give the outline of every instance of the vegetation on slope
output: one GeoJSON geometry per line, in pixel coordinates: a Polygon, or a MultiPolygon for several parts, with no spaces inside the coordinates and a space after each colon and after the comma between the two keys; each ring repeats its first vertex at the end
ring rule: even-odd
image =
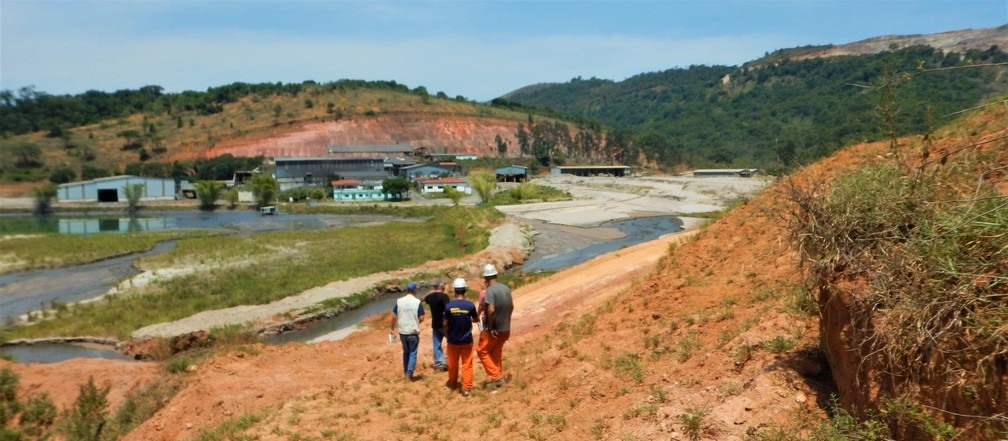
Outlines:
{"type": "Polygon", "coordinates": [[[957,432],[961,439],[988,439],[1008,429],[1004,406],[1008,393],[1004,361],[1008,355],[1008,331],[1004,319],[1008,313],[1008,204],[1004,167],[1008,160],[1008,136],[1002,123],[1008,118],[1008,110],[1000,102],[964,126],[959,124],[904,146],[891,147],[885,160],[841,174],[830,182],[821,177],[799,182],[794,180],[788,188],[791,235],[808,271],[807,285],[816,287],[822,315],[823,343],[838,382],[842,403],[854,407],[858,415],[873,417],[886,423],[878,435],[905,439],[947,439],[957,432]]]}
{"type": "MultiPolygon", "coordinates": [[[[528,119],[527,114],[467,101],[462,97],[450,98],[442,93],[431,95],[422,87],[411,89],[394,82],[341,81],[320,84],[310,81],[298,84],[256,84],[238,83],[209,89],[205,92],[163,93],[158,85],[109,93],[93,91],[73,96],[53,96],[26,87],[17,93],[3,91],[0,101],[0,182],[37,182],[51,179],[58,182],[107,176],[123,172],[153,176],[195,175],[215,166],[200,163],[205,151],[221,141],[246,136],[269,136],[308,122],[404,113],[429,116],[498,118],[517,122],[528,119]]],[[[220,179],[211,172],[201,179],[220,179]]]]}
{"type": "MultiPolygon", "coordinates": [[[[889,136],[873,116],[881,98],[876,92],[883,80],[886,63],[897,72],[912,75],[920,70],[1007,62],[1008,54],[996,47],[959,53],[945,53],[923,45],[880,54],[801,60],[780,59],[777,63],[757,63],[740,66],[695,66],[641,74],[619,82],[576,78],[566,83],[526,89],[504,96],[507,100],[529,106],[547,107],[600,120],[614,129],[630,129],[647,157],[667,165],[682,162],[694,165],[781,166],[810,163],[850,143],[883,139],[889,136]],[[652,142],[639,142],[649,136],[652,142]]],[[[954,70],[916,77],[898,87],[895,104],[900,110],[894,123],[897,135],[925,132],[931,123],[925,113],[939,118],[989,99],[1008,88],[1008,65],[995,68],[954,70]]]]}

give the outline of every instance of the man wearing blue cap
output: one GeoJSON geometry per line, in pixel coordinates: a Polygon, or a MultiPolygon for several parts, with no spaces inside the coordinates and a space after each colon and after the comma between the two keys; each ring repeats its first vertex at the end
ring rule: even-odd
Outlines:
{"type": "Polygon", "coordinates": [[[413,375],[416,364],[419,344],[419,329],[424,317],[424,310],[420,300],[416,297],[417,287],[416,282],[409,282],[406,287],[407,294],[399,298],[392,309],[391,329],[393,333],[398,332],[403,350],[403,366],[405,378],[410,381],[414,380],[413,375]]]}

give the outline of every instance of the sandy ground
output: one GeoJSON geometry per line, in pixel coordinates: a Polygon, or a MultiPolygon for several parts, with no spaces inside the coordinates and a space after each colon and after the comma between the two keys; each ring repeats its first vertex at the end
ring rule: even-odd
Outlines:
{"type": "Polygon", "coordinates": [[[553,224],[583,227],[596,226],[608,221],[625,219],[645,215],[673,215],[680,216],[717,211],[733,200],[751,196],[771,183],[769,178],[666,176],[640,177],[578,177],[570,175],[549,175],[532,181],[567,191],[573,196],[575,200],[556,202],[497,207],[501,211],[511,216],[526,219],[535,219],[553,224]]]}

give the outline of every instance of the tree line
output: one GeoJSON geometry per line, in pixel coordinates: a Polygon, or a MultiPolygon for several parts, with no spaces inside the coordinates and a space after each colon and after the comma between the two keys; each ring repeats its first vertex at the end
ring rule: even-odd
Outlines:
{"type": "MultiPolygon", "coordinates": [[[[507,102],[581,115],[609,126],[604,137],[619,136],[631,160],[636,149],[639,160],[668,165],[683,163],[695,166],[725,166],[781,167],[812,161],[853,142],[878,140],[886,137],[877,114],[880,103],[879,87],[884,81],[884,66],[889,65],[898,77],[909,79],[899,82],[892,104],[897,110],[892,125],[897,136],[924,132],[943,116],[995,97],[1008,89],[1008,67],[944,70],[939,69],[961,66],[994,65],[1008,61],[1008,55],[995,45],[986,50],[970,50],[962,53],[946,52],[926,46],[916,46],[877,54],[800,60],[769,57],[757,63],[739,66],[695,66],[642,74],[620,81],[575,78],[566,83],[521,90],[507,96],[507,102]],[[924,76],[917,73],[938,68],[924,76]]],[[[531,154],[537,156],[534,142],[530,142],[531,154]]]]}
{"type": "MultiPolygon", "coordinates": [[[[393,90],[427,96],[427,90],[421,86],[413,89],[393,81],[370,81],[345,79],[333,82],[319,83],[310,80],[299,83],[251,83],[237,82],[222,86],[208,88],[205,92],[187,91],[176,93],[165,93],[162,87],[155,85],[148,85],[135,90],[127,89],[110,92],[92,90],[76,95],[53,95],[37,90],[32,86],[21,87],[16,93],[7,89],[0,91],[0,132],[6,136],[46,130],[50,136],[56,137],[69,128],[127,116],[134,113],[161,114],[171,114],[183,111],[206,115],[222,112],[225,104],[236,102],[243,97],[251,95],[267,96],[272,95],[286,95],[297,96],[309,88],[316,88],[328,92],[361,89],[393,90]]],[[[466,100],[460,96],[455,99],[466,100]]]]}

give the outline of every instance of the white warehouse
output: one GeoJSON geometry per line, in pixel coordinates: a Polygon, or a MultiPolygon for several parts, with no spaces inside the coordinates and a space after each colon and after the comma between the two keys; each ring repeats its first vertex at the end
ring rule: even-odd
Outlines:
{"type": "Polygon", "coordinates": [[[76,182],[58,185],[57,200],[61,202],[117,202],[126,200],[124,188],[130,185],[137,184],[143,184],[141,200],[167,200],[175,199],[178,189],[176,182],[169,178],[164,178],[129,176],[115,176],[86,181],[76,182]]]}

